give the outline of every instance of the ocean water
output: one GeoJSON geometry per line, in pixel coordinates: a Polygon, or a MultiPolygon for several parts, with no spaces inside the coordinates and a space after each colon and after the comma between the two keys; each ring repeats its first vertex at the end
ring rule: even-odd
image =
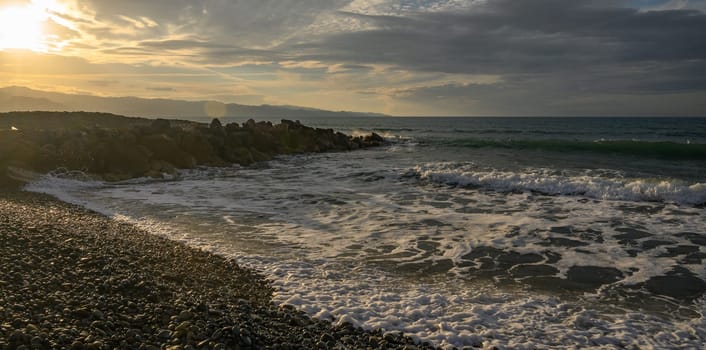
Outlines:
{"type": "Polygon", "coordinates": [[[152,232],[237,259],[241,264],[256,268],[273,281],[276,302],[293,305],[316,317],[405,334],[446,347],[553,348],[655,349],[668,348],[702,348],[706,340],[706,267],[706,118],[313,118],[300,120],[307,125],[334,129],[350,134],[381,133],[390,143],[383,147],[352,152],[286,156],[250,167],[208,168],[186,171],[169,180],[139,179],[118,183],[92,181],[73,174],[55,173],[27,186],[29,190],[54,194],[60,198],[136,224],[152,232]]]}

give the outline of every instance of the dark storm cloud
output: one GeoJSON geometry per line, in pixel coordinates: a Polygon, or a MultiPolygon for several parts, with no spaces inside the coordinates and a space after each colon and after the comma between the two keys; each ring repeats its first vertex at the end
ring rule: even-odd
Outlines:
{"type": "MultiPolygon", "coordinates": [[[[638,96],[700,93],[706,99],[706,13],[691,9],[648,11],[626,7],[628,2],[612,1],[586,1],[541,0],[531,1],[495,0],[472,7],[467,11],[419,13],[407,16],[376,16],[345,13],[340,14],[369,24],[371,29],[337,34],[292,47],[303,59],[354,64],[383,64],[412,71],[454,74],[492,74],[501,77],[497,84],[473,84],[455,83],[414,87],[393,94],[396,98],[410,102],[417,101],[455,110],[458,115],[465,111],[495,111],[502,114],[582,113],[568,104],[570,100],[599,101],[601,96],[612,94],[611,105],[617,113],[627,113],[633,103],[636,113],[647,113],[638,96]],[[633,96],[619,101],[621,95],[633,96]]],[[[698,96],[670,99],[684,104],[670,107],[684,114],[706,114],[698,96]]],[[[660,103],[670,105],[668,98],[656,98],[660,103]]]]}
{"type": "Polygon", "coordinates": [[[589,65],[640,64],[653,61],[666,62],[706,59],[706,14],[692,10],[642,12],[630,8],[598,6],[596,1],[559,1],[555,0],[525,1],[498,0],[488,2],[465,13],[424,13],[406,17],[348,15],[369,22],[375,29],[337,34],[319,41],[296,47],[305,53],[305,57],[326,60],[392,64],[415,69],[453,73],[526,73],[576,69],[589,65]]]}
{"type": "Polygon", "coordinates": [[[695,10],[645,11],[627,7],[628,1],[578,0],[537,0],[533,1],[491,0],[462,11],[444,12],[420,12],[396,16],[339,12],[339,18],[352,19],[369,25],[371,29],[316,33],[296,40],[286,40],[286,36],[312,23],[318,14],[339,8],[350,1],[309,0],[296,2],[262,1],[256,3],[243,1],[223,2],[189,0],[116,3],[112,1],[93,0],[94,6],[102,12],[135,18],[147,17],[159,23],[169,23],[200,28],[198,33],[190,33],[199,40],[157,40],[147,38],[129,47],[110,49],[112,53],[147,55],[165,51],[190,50],[197,54],[184,56],[204,64],[228,64],[246,60],[273,61],[321,61],[331,65],[356,65],[385,64],[408,70],[457,74],[493,74],[497,75],[542,74],[564,75],[568,78],[577,71],[591,70],[598,75],[631,75],[642,82],[642,87],[649,89],[648,80],[657,79],[662,89],[669,85],[665,81],[693,80],[693,76],[706,76],[706,14],[695,10]],[[670,71],[684,76],[664,77],[648,75],[665,74],[670,71]],[[276,41],[282,41],[274,46],[265,44],[276,41]]]}
{"type": "MultiPolygon", "coordinates": [[[[199,91],[212,97],[215,93],[211,87],[215,81],[226,87],[237,87],[237,95],[269,96],[272,101],[330,108],[337,103],[348,103],[340,109],[358,109],[375,102],[376,111],[398,114],[538,114],[597,114],[604,107],[602,114],[642,114],[674,108],[674,113],[706,115],[706,67],[706,2],[654,0],[198,0],[87,0],[76,3],[84,10],[55,16],[74,25],[71,30],[51,30],[69,43],[66,47],[76,58],[89,51],[100,61],[136,66],[131,71],[159,72],[167,67],[208,75],[199,91]],[[313,98],[309,91],[333,97],[329,99],[313,98]]],[[[176,86],[159,74],[153,74],[149,87],[176,86]]]]}

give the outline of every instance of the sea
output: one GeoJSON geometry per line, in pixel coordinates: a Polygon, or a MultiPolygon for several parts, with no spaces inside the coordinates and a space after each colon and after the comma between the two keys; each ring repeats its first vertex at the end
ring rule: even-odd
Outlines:
{"type": "MultiPolygon", "coordinates": [[[[703,349],[706,339],[706,118],[446,118],[348,117],[300,119],[303,124],[358,135],[378,133],[387,141],[383,147],[346,152],[283,156],[256,165],[186,170],[163,179],[137,179],[115,183],[98,182],[75,172],[53,172],[26,186],[31,191],[47,193],[184,243],[234,259],[261,272],[275,286],[274,302],[291,305],[314,317],[402,334],[446,348],[553,349],[590,348],[613,349],[703,349]]],[[[223,124],[246,120],[224,117],[223,124]]]]}

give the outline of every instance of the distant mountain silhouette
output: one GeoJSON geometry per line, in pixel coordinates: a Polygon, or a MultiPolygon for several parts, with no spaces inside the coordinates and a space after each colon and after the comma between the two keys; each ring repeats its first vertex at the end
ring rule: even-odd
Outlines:
{"type": "Polygon", "coordinates": [[[65,110],[68,108],[64,105],[44,98],[39,98],[24,96],[9,95],[2,92],[0,92],[0,112],[11,111],[24,111],[43,110],[52,111],[65,110]]]}
{"type": "Polygon", "coordinates": [[[165,99],[150,99],[134,97],[102,97],[86,95],[68,94],[35,90],[24,87],[13,86],[0,89],[0,112],[21,111],[83,111],[111,113],[129,116],[146,117],[186,118],[219,116],[228,117],[277,118],[292,118],[318,116],[382,116],[381,114],[338,111],[330,111],[301,107],[289,106],[225,104],[215,101],[189,101],[165,99]]]}

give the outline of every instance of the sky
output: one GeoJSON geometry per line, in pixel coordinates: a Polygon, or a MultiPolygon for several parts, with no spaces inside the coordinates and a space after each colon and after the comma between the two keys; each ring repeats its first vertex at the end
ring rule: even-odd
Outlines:
{"type": "Polygon", "coordinates": [[[97,95],[220,101],[228,103],[293,105],[325,109],[383,113],[393,115],[533,116],[616,115],[706,115],[706,0],[243,0],[0,0],[0,86],[18,85],[43,90],[97,95]]]}

